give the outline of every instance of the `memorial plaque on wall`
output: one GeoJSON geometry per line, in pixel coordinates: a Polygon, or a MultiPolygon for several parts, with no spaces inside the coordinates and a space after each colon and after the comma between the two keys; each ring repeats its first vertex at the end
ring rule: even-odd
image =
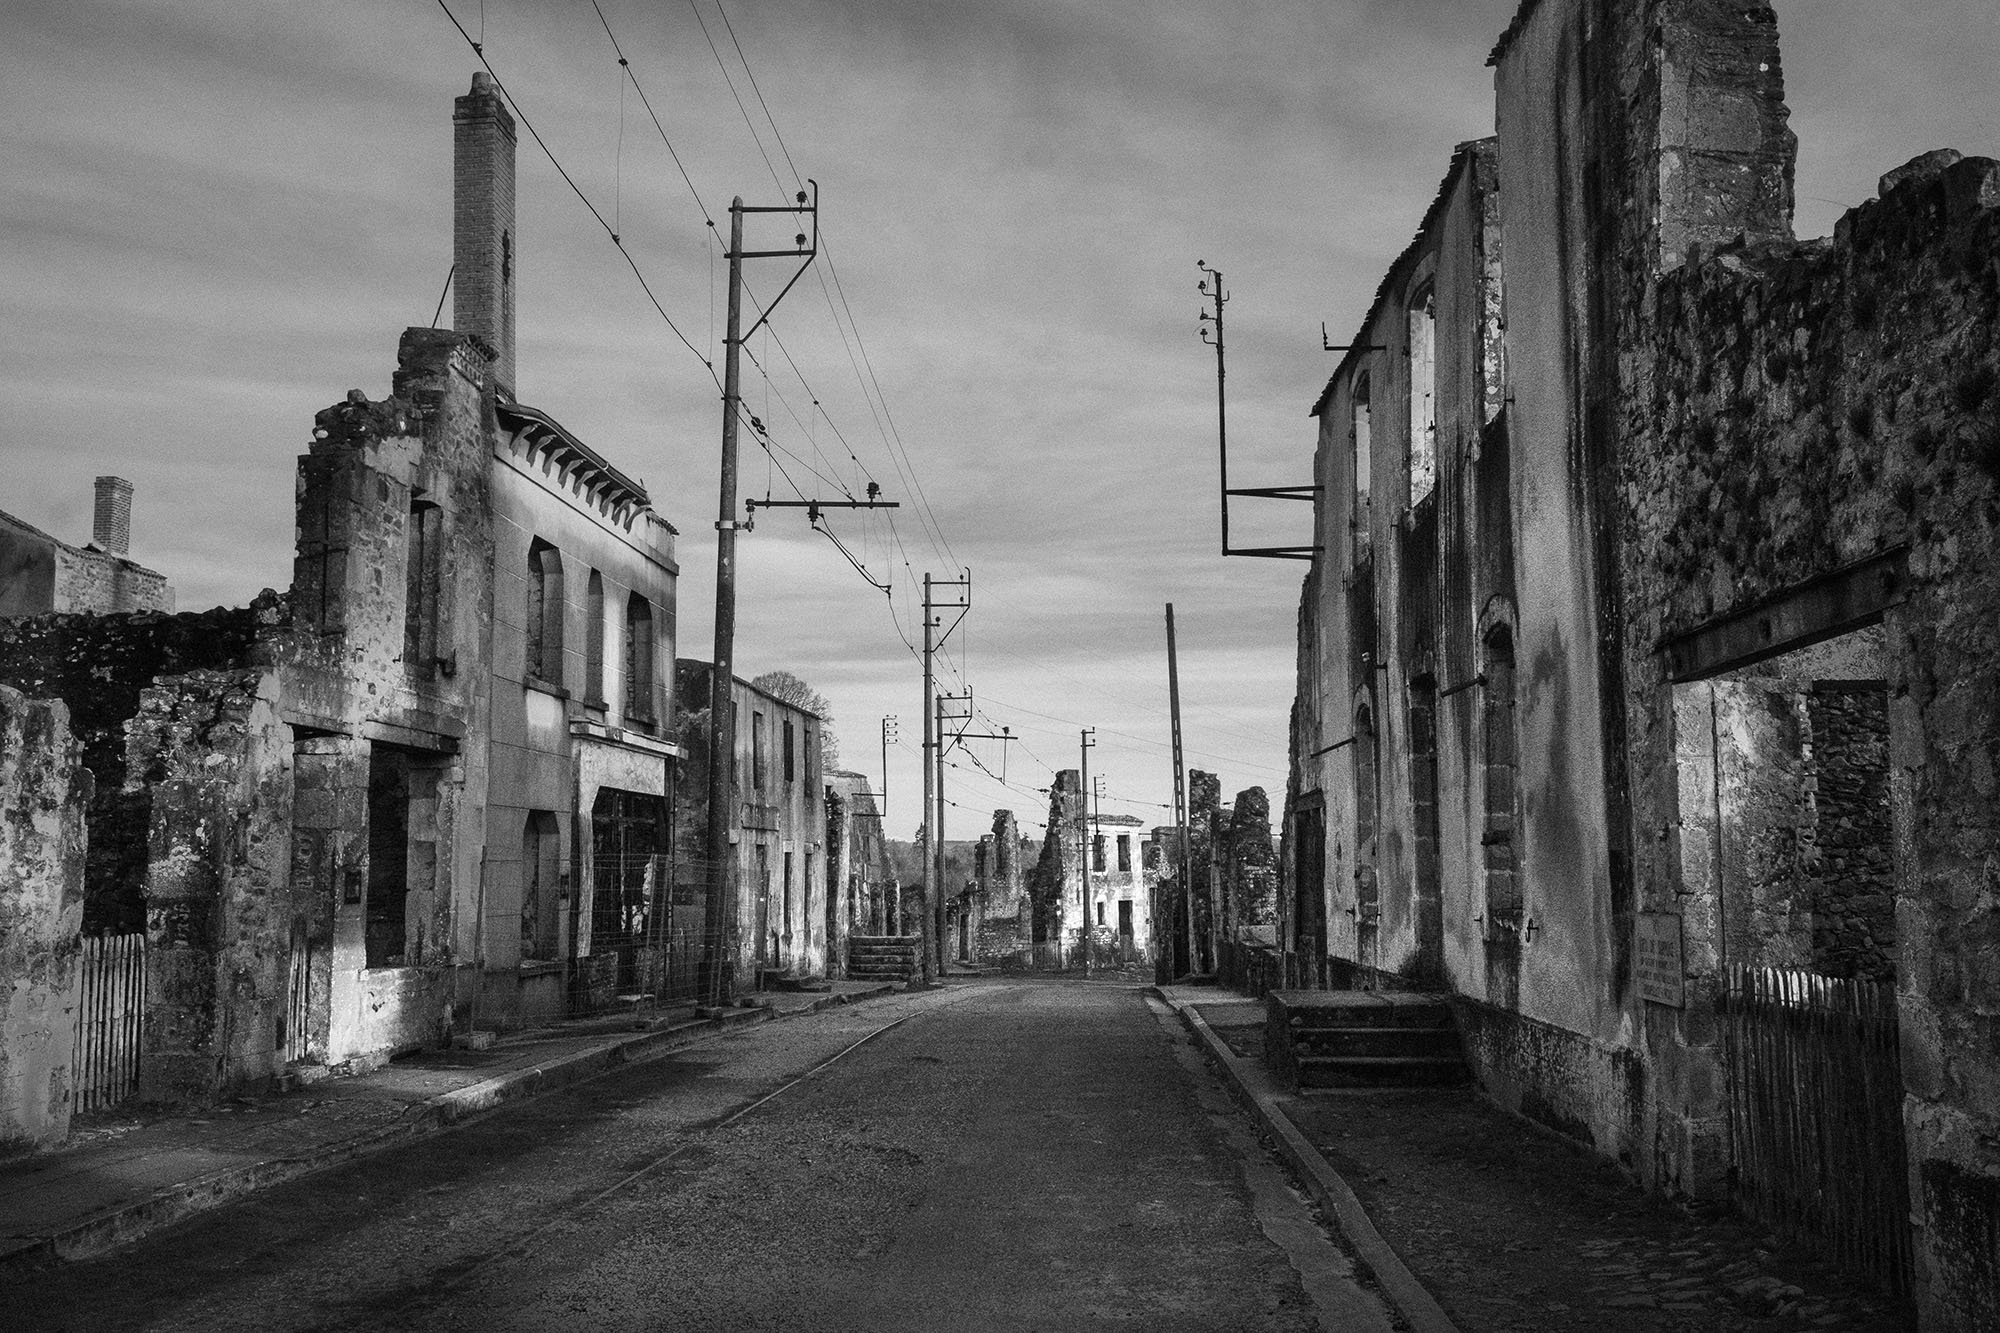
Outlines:
{"type": "Polygon", "coordinates": [[[1685,980],[1682,940],[1682,917],[1674,913],[1640,913],[1636,919],[1635,982],[1639,997],[1647,1001],[1677,1008],[1685,1005],[1685,980]]]}

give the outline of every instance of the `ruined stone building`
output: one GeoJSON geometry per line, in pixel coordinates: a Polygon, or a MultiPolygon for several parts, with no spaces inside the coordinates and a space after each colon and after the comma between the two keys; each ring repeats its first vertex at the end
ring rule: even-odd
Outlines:
{"type": "Polygon", "coordinates": [[[973,880],[961,897],[958,909],[959,931],[957,957],[964,962],[1004,962],[1025,966],[1033,960],[1034,914],[1028,890],[1028,866],[1032,845],[1020,835],[1017,818],[1012,810],[1002,809],[995,811],[990,831],[973,848],[973,880]]]}
{"type": "Polygon", "coordinates": [[[1416,237],[1394,264],[1317,402],[1315,561],[1304,587],[1277,935],[1284,979],[1295,985],[1396,984],[1451,991],[1477,1081],[1491,1098],[1617,1160],[1659,1192],[1780,1213],[1890,1286],[1912,1284],[1928,1329],[2000,1326],[2000,1019],[2000,946],[1991,894],[2000,853],[2000,688],[1999,165],[1938,152],[1896,171],[1825,240],[1791,234],[1792,154],[1773,11],[1706,0],[1527,0],[1495,50],[1496,135],[1459,147],[1416,237]],[[1856,1036],[1849,1052],[1799,1068],[1776,1101],[1841,1118],[1841,1132],[1774,1166],[1748,1085],[1755,1037],[1809,1021],[1856,1036]]]}
{"type": "Polygon", "coordinates": [[[514,123],[484,74],[455,105],[455,330],[407,329],[388,396],[376,402],[357,391],[318,414],[297,474],[297,541],[291,592],[201,614],[50,615],[0,623],[0,682],[67,702],[92,783],[82,928],[145,936],[144,1024],[137,1093],[148,1101],[199,1102],[271,1079],[368,1064],[470,1027],[524,1023],[577,1009],[656,975],[665,964],[660,856],[671,846],[671,795],[680,748],[672,743],[675,586],[674,533],[639,484],[515,394],[514,123]]]}
{"type": "MultiPolygon", "coordinates": [[[[837,896],[830,901],[827,873],[827,789],[821,771],[822,718],[738,676],[733,682],[734,744],[732,789],[736,796],[728,823],[736,898],[733,938],[726,941],[735,977],[748,983],[772,973],[798,977],[828,976],[830,942],[840,931],[850,908],[838,900],[852,880],[832,880],[837,896]]],[[[691,757],[678,795],[678,831],[684,863],[706,867],[708,712],[690,712],[681,733],[691,757]]],[[[711,663],[682,658],[676,664],[676,692],[684,701],[708,700],[714,669],[711,663]]]]}
{"type": "Polygon", "coordinates": [[[96,478],[92,541],[82,547],[71,546],[0,510],[0,618],[60,613],[89,613],[174,610],[174,593],[165,576],[136,562],[129,555],[132,483],[115,475],[96,478]]]}
{"type": "Polygon", "coordinates": [[[1115,952],[1120,959],[1136,961],[1149,957],[1153,924],[1152,892],[1157,878],[1157,866],[1150,871],[1146,864],[1142,819],[1132,816],[1091,811],[1087,828],[1087,887],[1079,885],[1086,896],[1082,917],[1099,945],[1115,952]]]}
{"type": "Polygon", "coordinates": [[[896,916],[897,881],[890,858],[883,818],[871,780],[862,774],[836,770],[825,775],[828,925],[826,937],[826,976],[845,976],[848,959],[848,941],[852,936],[885,936],[896,916]]]}

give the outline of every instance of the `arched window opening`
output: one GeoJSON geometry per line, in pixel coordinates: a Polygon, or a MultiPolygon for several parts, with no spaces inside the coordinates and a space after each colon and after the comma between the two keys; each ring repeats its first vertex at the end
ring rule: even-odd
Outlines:
{"type": "Polygon", "coordinates": [[[1355,834],[1355,897],[1357,926],[1373,925],[1379,899],[1377,852],[1377,834],[1380,806],[1378,744],[1372,709],[1364,704],[1355,714],[1353,752],[1356,819],[1355,834]]]}
{"type": "Polygon", "coordinates": [[[528,674],[548,684],[561,686],[563,678],[563,620],[564,606],[563,577],[560,555],[554,546],[540,539],[534,539],[529,552],[529,564],[525,667],[528,674]]]}
{"type": "Polygon", "coordinates": [[[599,572],[593,569],[590,573],[587,585],[586,661],[585,700],[590,705],[602,707],[606,699],[605,658],[606,614],[603,580],[599,572]]]}
{"type": "Polygon", "coordinates": [[[1436,401],[1435,290],[1427,286],[1409,308],[1410,422],[1408,448],[1409,502],[1413,508],[1433,492],[1436,475],[1436,401]]]}
{"type": "Polygon", "coordinates": [[[522,961],[550,961],[559,957],[558,936],[561,913],[560,831],[554,813],[534,810],[527,815],[523,831],[521,872],[520,945],[522,961]]]}
{"type": "Polygon", "coordinates": [[[649,600],[634,592],[628,600],[625,634],[625,693],[623,715],[625,725],[646,731],[652,731],[657,724],[655,672],[654,668],[655,646],[652,609],[649,600]]]}
{"type": "Polygon", "coordinates": [[[441,549],[441,511],[437,505],[421,499],[413,499],[406,528],[406,601],[404,663],[408,670],[422,680],[432,676],[440,651],[438,641],[438,613],[441,549]]]}
{"type": "Polygon", "coordinates": [[[1351,520],[1353,562],[1359,564],[1367,558],[1371,544],[1371,451],[1372,415],[1370,378],[1364,374],[1355,381],[1351,406],[1351,426],[1353,443],[1354,496],[1351,520]]]}
{"type": "Polygon", "coordinates": [[[1483,842],[1489,920],[1510,921],[1520,915],[1523,903],[1518,864],[1518,748],[1515,691],[1514,649],[1510,630],[1503,625],[1489,632],[1484,645],[1483,729],[1485,781],[1483,842]]]}

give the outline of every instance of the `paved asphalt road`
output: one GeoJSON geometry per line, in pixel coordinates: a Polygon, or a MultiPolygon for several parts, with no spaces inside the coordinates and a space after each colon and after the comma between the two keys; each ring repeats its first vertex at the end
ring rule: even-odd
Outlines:
{"type": "Polygon", "coordinates": [[[453,1132],[290,1183],[105,1256],[0,1288],[0,1326],[9,1329],[838,1330],[1304,1330],[1387,1331],[1390,1320],[1280,1175],[1172,1020],[1137,987],[1107,982],[990,979],[761,1026],[493,1114],[453,1132]]]}

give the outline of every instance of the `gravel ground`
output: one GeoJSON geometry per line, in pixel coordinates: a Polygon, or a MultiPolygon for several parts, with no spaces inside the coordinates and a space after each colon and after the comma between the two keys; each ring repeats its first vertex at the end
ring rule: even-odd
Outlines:
{"type": "Polygon", "coordinates": [[[1342,1328],[1388,1326],[1374,1298],[1341,1275],[1343,1262],[1249,1143],[1223,1101],[1130,984],[1006,980],[913,994],[762,1026],[494,1114],[454,1132],[281,1186],[98,1260],[70,1265],[0,1291],[6,1326],[43,1329],[544,1329],[915,1330],[998,1329],[1309,1330],[1333,1293],[1342,1328]]]}

